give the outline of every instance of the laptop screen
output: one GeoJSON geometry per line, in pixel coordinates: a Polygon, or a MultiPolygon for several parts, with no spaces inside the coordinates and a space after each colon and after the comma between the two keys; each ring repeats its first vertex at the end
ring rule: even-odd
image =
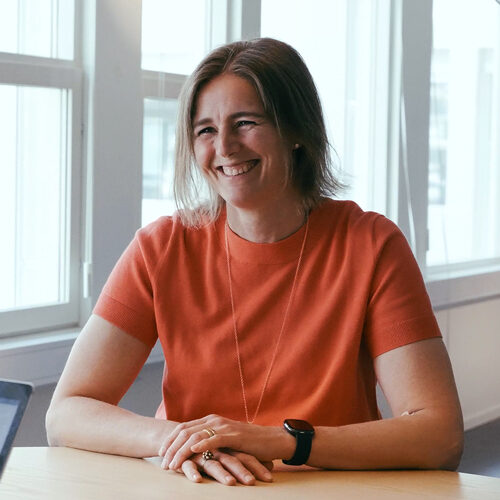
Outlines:
{"type": "Polygon", "coordinates": [[[0,478],[4,468],[11,448],[32,391],[32,385],[19,382],[0,380],[0,478]]]}

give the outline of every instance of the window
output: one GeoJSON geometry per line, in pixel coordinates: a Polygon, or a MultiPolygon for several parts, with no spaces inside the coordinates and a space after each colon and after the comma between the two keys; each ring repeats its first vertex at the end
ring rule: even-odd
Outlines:
{"type": "MultiPolygon", "coordinates": [[[[98,2],[47,0],[5,0],[0,6],[0,224],[8,242],[0,250],[0,335],[49,330],[80,323],[82,297],[94,303],[112,267],[137,228],[173,210],[172,189],[173,150],[178,95],[188,73],[208,50],[224,42],[262,35],[280,38],[296,47],[306,60],[321,94],[331,138],[351,189],[344,196],[391,217],[410,235],[413,221],[418,261],[431,284],[442,278],[449,287],[441,303],[479,296],[478,287],[450,285],[454,272],[480,276],[482,289],[486,282],[479,265],[497,269],[500,257],[500,168],[498,138],[499,96],[499,6],[494,0],[414,2],[386,2],[382,0],[314,0],[313,5],[295,0],[185,0],[144,0],[140,2],[98,2]],[[401,169],[399,97],[399,49],[406,63],[404,80],[408,134],[408,171],[401,169]],[[73,42],[80,38],[79,17],[85,18],[82,48],[73,42]],[[431,68],[432,13],[434,17],[434,43],[431,68]],[[80,272],[93,279],[82,281],[88,291],[82,292],[80,272]],[[81,66],[85,64],[87,85],[83,86],[81,66]]],[[[498,272],[488,287],[489,293],[498,293],[498,272]]]]}
{"type": "Polygon", "coordinates": [[[163,215],[172,214],[175,210],[172,187],[177,103],[176,99],[157,99],[145,98],[144,103],[143,161],[143,189],[142,212],[142,226],[163,215]]]}
{"type": "Polygon", "coordinates": [[[492,0],[478,0],[474,2],[459,2],[452,0],[436,0],[433,7],[434,42],[431,71],[431,106],[429,140],[429,208],[428,212],[429,246],[426,265],[440,267],[450,265],[456,268],[472,262],[489,264],[500,259],[500,157],[498,148],[500,104],[500,76],[499,67],[500,49],[499,32],[500,6],[492,0]],[[453,11],[453,22],[449,21],[453,11]]]}
{"type": "Polygon", "coordinates": [[[72,60],[74,51],[74,10],[75,6],[73,1],[47,0],[3,0],[1,8],[0,25],[0,52],[29,55],[50,58],[72,60]]]}
{"type": "Polygon", "coordinates": [[[0,228],[4,236],[0,250],[0,336],[76,324],[79,318],[79,250],[80,228],[77,221],[80,208],[78,174],[80,162],[81,72],[74,62],[74,2],[11,0],[2,3],[0,20],[0,142],[0,228]]]}
{"type": "Polygon", "coordinates": [[[261,35],[281,39],[298,50],[311,72],[321,98],[330,140],[334,147],[333,158],[337,155],[349,189],[342,196],[356,201],[364,210],[376,210],[382,213],[389,213],[386,196],[388,121],[390,14],[389,3],[369,0],[322,0],[314,2],[314,7],[299,0],[262,0],[261,35]]]}
{"type": "Polygon", "coordinates": [[[162,215],[172,214],[175,209],[172,188],[177,100],[182,84],[203,57],[214,47],[226,42],[230,34],[226,20],[232,15],[238,17],[231,11],[231,3],[224,0],[187,0],[181,3],[174,0],[142,0],[142,72],[144,105],[143,134],[143,173],[142,222],[143,226],[162,215]]]}

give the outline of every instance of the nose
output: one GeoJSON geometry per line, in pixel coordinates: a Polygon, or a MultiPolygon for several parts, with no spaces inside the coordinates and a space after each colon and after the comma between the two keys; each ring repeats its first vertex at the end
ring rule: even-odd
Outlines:
{"type": "Polygon", "coordinates": [[[218,156],[227,158],[234,154],[238,152],[240,148],[239,140],[236,133],[231,129],[226,128],[222,128],[218,133],[215,142],[215,146],[216,152],[218,156]]]}

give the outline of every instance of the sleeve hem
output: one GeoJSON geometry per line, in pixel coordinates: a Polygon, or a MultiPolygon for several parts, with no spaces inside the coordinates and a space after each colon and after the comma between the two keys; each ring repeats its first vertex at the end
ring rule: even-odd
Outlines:
{"type": "Polygon", "coordinates": [[[157,333],[155,321],[145,317],[136,311],[118,301],[105,293],[102,293],[93,311],[93,313],[98,315],[152,348],[156,342],[157,338],[157,333]]]}
{"type": "Polygon", "coordinates": [[[428,316],[415,318],[389,326],[385,329],[386,332],[381,339],[373,341],[369,347],[373,359],[374,358],[384,353],[399,347],[413,343],[422,340],[426,340],[432,338],[438,338],[442,337],[435,317],[432,315],[428,316]]]}

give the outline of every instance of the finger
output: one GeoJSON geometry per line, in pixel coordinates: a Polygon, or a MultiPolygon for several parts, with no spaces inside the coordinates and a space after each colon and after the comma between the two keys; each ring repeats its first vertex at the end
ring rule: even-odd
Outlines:
{"type": "Polygon", "coordinates": [[[194,482],[200,482],[202,481],[202,477],[198,470],[198,468],[196,464],[191,460],[185,460],[182,464],[181,469],[185,476],[190,480],[194,482]]]}
{"type": "Polygon", "coordinates": [[[251,485],[255,484],[256,479],[249,469],[244,466],[240,460],[233,456],[229,454],[223,453],[219,453],[217,458],[219,462],[223,465],[225,469],[229,472],[241,483],[247,485],[251,485]]]}
{"type": "Polygon", "coordinates": [[[262,462],[262,465],[264,465],[268,471],[272,471],[274,467],[274,463],[272,461],[270,462],[262,462]]]}
{"type": "MultiPolygon", "coordinates": [[[[167,461],[171,457],[171,461],[167,462],[169,468],[174,469],[180,466],[181,463],[188,458],[193,455],[191,448],[207,434],[202,430],[191,435],[187,440],[183,441],[182,432],[177,439],[166,452],[164,460],[167,461]]],[[[214,449],[216,448],[208,444],[202,451],[209,449],[214,449]]]]}
{"type": "Polygon", "coordinates": [[[163,457],[165,453],[181,432],[195,429],[194,430],[198,430],[202,428],[208,426],[205,420],[209,417],[204,417],[204,418],[186,422],[181,423],[176,426],[169,434],[163,442],[159,450],[158,455],[163,457]]]}
{"type": "MultiPolygon", "coordinates": [[[[175,469],[176,468],[172,462],[174,457],[178,451],[185,443],[189,441],[191,437],[191,433],[190,429],[182,429],[178,434],[174,441],[169,445],[164,454],[164,457],[162,463],[162,467],[165,468],[175,469]]],[[[185,456],[185,459],[189,458],[189,456],[193,454],[192,452],[185,456]]],[[[180,467],[181,462],[179,460],[178,464],[180,467]]]]}
{"type": "Polygon", "coordinates": [[[203,433],[199,433],[200,439],[196,443],[192,445],[191,450],[194,453],[200,453],[207,449],[226,448],[237,450],[241,449],[241,438],[239,434],[235,433],[228,433],[227,430],[224,434],[220,433],[216,433],[214,436],[210,437],[203,433]]]}
{"type": "Polygon", "coordinates": [[[257,479],[261,481],[268,482],[272,482],[272,475],[270,471],[273,466],[272,462],[267,462],[263,463],[253,456],[245,453],[240,452],[230,451],[229,453],[236,459],[257,479]]]}
{"type": "Polygon", "coordinates": [[[234,476],[230,472],[225,469],[221,463],[216,460],[206,460],[203,464],[203,469],[205,473],[214,479],[222,484],[232,486],[236,484],[236,480],[234,476]]]}

